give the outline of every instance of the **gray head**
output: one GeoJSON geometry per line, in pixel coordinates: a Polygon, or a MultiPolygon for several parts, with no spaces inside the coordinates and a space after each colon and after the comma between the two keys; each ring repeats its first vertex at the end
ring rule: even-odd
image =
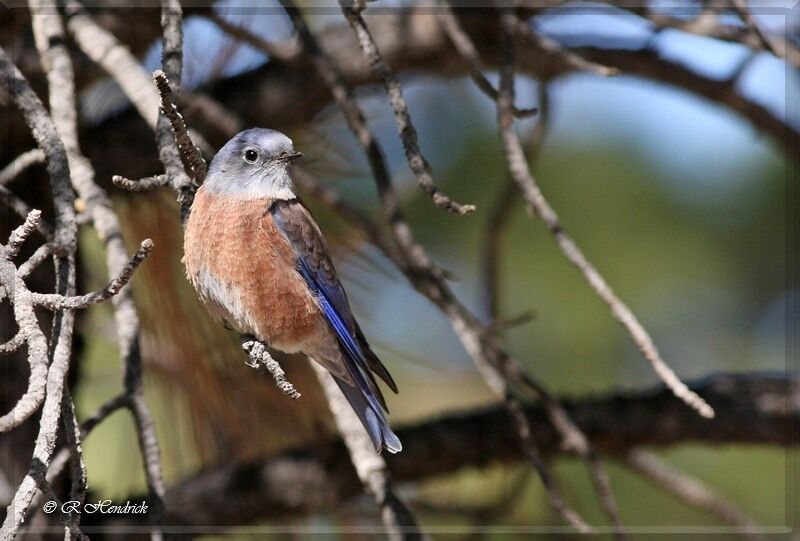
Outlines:
{"type": "Polygon", "coordinates": [[[288,172],[291,163],[303,155],[294,150],[292,142],[284,133],[269,129],[253,128],[239,133],[231,139],[220,149],[211,162],[204,185],[207,191],[245,197],[269,197],[281,199],[290,199],[295,197],[292,181],[288,172]]]}

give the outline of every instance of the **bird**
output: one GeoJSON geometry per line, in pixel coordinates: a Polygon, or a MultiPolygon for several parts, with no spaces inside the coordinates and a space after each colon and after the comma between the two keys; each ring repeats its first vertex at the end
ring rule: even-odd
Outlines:
{"type": "Polygon", "coordinates": [[[205,180],[196,192],[185,227],[183,260],[188,280],[211,315],[228,327],[265,343],[271,348],[287,353],[301,353],[321,364],[332,376],[366,430],[377,452],[385,449],[393,454],[402,450],[401,442],[389,425],[387,405],[374,377],[378,376],[396,394],[398,390],[393,378],[369,345],[352,312],[347,295],[340,281],[319,226],[309,210],[296,194],[290,171],[293,163],[304,154],[295,150],[291,139],[279,131],[263,128],[252,128],[236,134],[216,153],[209,166],[205,180]]]}

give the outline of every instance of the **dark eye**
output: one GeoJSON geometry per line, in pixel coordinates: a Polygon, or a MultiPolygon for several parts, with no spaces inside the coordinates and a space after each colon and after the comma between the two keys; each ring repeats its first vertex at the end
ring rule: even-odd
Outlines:
{"type": "Polygon", "coordinates": [[[247,162],[252,164],[257,162],[259,156],[257,151],[252,149],[247,149],[243,155],[243,159],[247,162]]]}

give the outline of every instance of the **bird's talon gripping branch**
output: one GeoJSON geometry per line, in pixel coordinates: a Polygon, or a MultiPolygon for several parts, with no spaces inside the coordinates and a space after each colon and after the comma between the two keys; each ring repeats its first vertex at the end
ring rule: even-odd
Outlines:
{"type": "Polygon", "coordinates": [[[287,379],[284,371],[280,365],[271,355],[264,344],[256,340],[247,340],[242,343],[242,348],[249,354],[245,363],[249,367],[257,369],[261,366],[272,375],[278,388],[292,399],[299,399],[302,395],[296,389],[292,383],[287,379]]]}

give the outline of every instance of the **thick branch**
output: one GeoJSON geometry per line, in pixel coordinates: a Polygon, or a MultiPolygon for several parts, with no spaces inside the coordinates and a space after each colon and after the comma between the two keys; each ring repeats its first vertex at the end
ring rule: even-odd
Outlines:
{"type": "MultiPolygon", "coordinates": [[[[691,388],[706,399],[719,414],[713,419],[704,419],[675,400],[669,391],[660,389],[577,400],[563,400],[567,411],[600,452],[618,454],[640,445],[663,446],[691,441],[709,444],[752,443],[789,446],[798,444],[791,431],[800,421],[800,376],[775,374],[714,375],[693,383],[691,388]]],[[[203,471],[168,490],[166,519],[171,525],[216,526],[245,524],[257,520],[296,514],[304,515],[328,511],[361,492],[361,485],[349,461],[345,446],[339,441],[314,445],[248,464],[225,464],[203,471]]],[[[515,424],[510,420],[504,407],[492,407],[481,411],[453,415],[397,431],[404,444],[403,452],[386,458],[395,481],[416,481],[470,467],[482,467],[499,463],[515,463],[524,460],[515,424]]],[[[546,411],[540,405],[525,408],[543,455],[562,453],[560,434],[549,423],[546,411]]],[[[140,501],[141,496],[131,496],[130,501],[140,501]]],[[[97,520],[97,515],[84,519],[97,520]]]]}

